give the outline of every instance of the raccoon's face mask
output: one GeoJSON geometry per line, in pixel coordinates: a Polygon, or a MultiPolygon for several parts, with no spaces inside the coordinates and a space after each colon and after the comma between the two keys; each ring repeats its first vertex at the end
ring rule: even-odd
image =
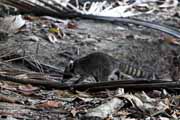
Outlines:
{"type": "Polygon", "coordinates": [[[108,77],[108,81],[115,81],[120,79],[120,71],[117,69],[115,69],[115,71],[114,69],[108,77]]]}
{"type": "Polygon", "coordinates": [[[63,76],[63,79],[69,79],[73,77],[74,75],[74,61],[71,60],[67,66],[65,68],[63,76]]]}

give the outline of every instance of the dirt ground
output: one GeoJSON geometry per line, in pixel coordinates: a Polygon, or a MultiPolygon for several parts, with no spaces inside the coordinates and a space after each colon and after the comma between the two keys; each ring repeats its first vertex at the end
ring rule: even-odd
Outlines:
{"type": "MultiPolygon", "coordinates": [[[[54,66],[63,70],[64,65],[69,61],[68,57],[64,57],[64,53],[76,59],[87,54],[95,51],[106,52],[116,58],[120,61],[124,61],[130,64],[136,65],[152,71],[156,71],[161,78],[170,79],[169,71],[170,67],[170,59],[173,57],[171,51],[173,50],[179,53],[179,46],[175,46],[166,44],[167,43],[162,41],[171,37],[162,32],[143,27],[130,24],[128,25],[123,24],[121,25],[117,25],[105,22],[90,20],[75,19],[74,21],[77,25],[76,29],[64,29],[65,37],[59,40],[59,43],[51,44],[45,36],[45,28],[42,28],[42,24],[51,23],[50,21],[42,20],[36,20],[31,22],[32,25],[29,31],[24,32],[20,32],[16,34],[11,36],[7,42],[1,44],[2,48],[4,47],[12,49],[12,46],[17,46],[21,47],[16,51],[21,55],[30,56],[34,59],[43,63],[48,64],[54,66]],[[29,40],[26,39],[32,36],[36,36],[40,38],[38,42],[29,40]]],[[[179,8],[177,8],[177,11],[172,10],[150,15],[141,15],[134,18],[137,18],[147,20],[170,26],[180,27],[179,18],[179,12],[177,12],[179,8]]]]}

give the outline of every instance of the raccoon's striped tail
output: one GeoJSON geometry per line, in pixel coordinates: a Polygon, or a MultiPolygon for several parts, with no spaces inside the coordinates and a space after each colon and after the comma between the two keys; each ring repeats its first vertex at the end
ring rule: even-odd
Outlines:
{"type": "Polygon", "coordinates": [[[149,79],[147,78],[156,79],[157,77],[157,75],[155,73],[144,70],[142,68],[127,64],[128,63],[120,63],[119,66],[120,72],[121,72],[128,75],[133,77],[136,78],[144,78],[149,79]]]}

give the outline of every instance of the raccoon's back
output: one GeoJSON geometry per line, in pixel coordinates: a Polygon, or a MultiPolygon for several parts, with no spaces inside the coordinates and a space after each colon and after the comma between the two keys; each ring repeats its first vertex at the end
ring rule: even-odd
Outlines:
{"type": "Polygon", "coordinates": [[[95,77],[102,78],[104,76],[108,76],[112,71],[116,66],[117,68],[117,63],[115,59],[112,57],[106,54],[99,52],[94,52],[96,53],[92,53],[75,61],[75,66],[76,70],[75,72],[79,74],[93,75],[95,77]]]}

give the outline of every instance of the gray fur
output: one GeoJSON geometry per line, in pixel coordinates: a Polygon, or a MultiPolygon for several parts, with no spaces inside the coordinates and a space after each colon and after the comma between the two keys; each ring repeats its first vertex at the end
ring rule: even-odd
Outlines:
{"type": "Polygon", "coordinates": [[[65,80],[66,82],[67,79],[72,77],[77,74],[81,76],[81,79],[75,82],[76,83],[80,82],[82,80],[87,77],[92,76],[94,77],[97,82],[102,81],[108,81],[115,80],[119,80],[120,76],[120,72],[122,72],[126,74],[132,75],[136,77],[143,77],[147,78],[152,75],[151,74],[142,70],[124,63],[122,63],[117,60],[111,56],[107,54],[100,52],[95,52],[83,57],[75,60],[75,61],[68,63],[70,64],[66,66],[64,73],[63,80],[65,80]]]}

